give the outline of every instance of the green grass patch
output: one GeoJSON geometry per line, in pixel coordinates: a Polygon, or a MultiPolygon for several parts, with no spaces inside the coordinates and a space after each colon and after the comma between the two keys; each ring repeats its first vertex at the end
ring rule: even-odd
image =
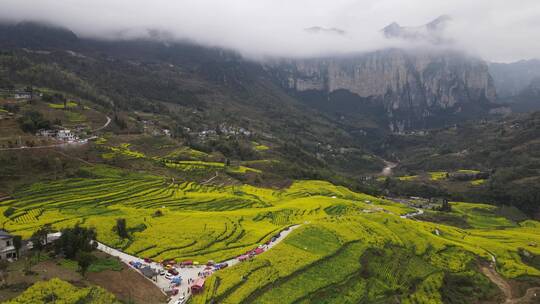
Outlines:
{"type": "Polygon", "coordinates": [[[66,106],[64,106],[64,103],[48,103],[48,105],[50,108],[57,109],[64,109],[77,107],[78,105],[76,102],[72,101],[68,101],[66,104],[66,106]]]}
{"type": "Polygon", "coordinates": [[[429,172],[430,178],[430,179],[434,181],[438,181],[447,179],[448,175],[448,172],[444,171],[438,171],[434,172],[429,172]]]}
{"type": "Polygon", "coordinates": [[[417,175],[412,175],[410,176],[402,176],[397,178],[401,181],[412,181],[417,179],[420,177],[417,175]]]}
{"type": "Polygon", "coordinates": [[[474,180],[469,183],[474,186],[479,186],[485,184],[485,182],[488,180],[484,179],[476,179],[478,180],[474,180]]]}
{"type": "Polygon", "coordinates": [[[482,172],[478,170],[466,169],[459,169],[461,170],[456,171],[460,173],[471,174],[478,174],[482,172]]]}
{"type": "Polygon", "coordinates": [[[88,272],[99,272],[107,270],[116,271],[121,271],[123,268],[122,262],[121,262],[117,259],[112,257],[108,257],[106,258],[99,258],[94,262],[92,263],[88,269],[88,272]]]}
{"type": "Polygon", "coordinates": [[[48,281],[39,281],[15,298],[3,303],[8,304],[22,304],[33,303],[37,304],[54,303],[82,303],[121,304],[111,293],[100,287],[93,287],[79,288],[57,278],[55,278],[48,281]]]}

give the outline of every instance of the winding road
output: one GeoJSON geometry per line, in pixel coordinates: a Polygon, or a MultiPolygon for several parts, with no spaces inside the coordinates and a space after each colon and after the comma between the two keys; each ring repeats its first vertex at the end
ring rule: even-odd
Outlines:
{"type": "Polygon", "coordinates": [[[404,215],[399,216],[402,218],[411,218],[415,216],[422,215],[424,212],[424,210],[419,208],[414,208],[417,210],[414,212],[408,213],[404,215]]]}
{"type": "MultiPolygon", "coordinates": [[[[191,294],[188,291],[191,285],[187,283],[189,278],[190,280],[195,281],[200,273],[204,272],[206,265],[198,266],[193,266],[177,268],[179,275],[182,279],[182,284],[177,287],[179,290],[178,294],[170,298],[169,303],[173,303],[181,297],[185,296],[187,300],[191,294]]],[[[159,271],[161,270],[165,270],[161,264],[153,262],[154,263],[148,263],[144,262],[144,259],[134,256],[128,254],[99,242],[98,243],[97,249],[110,255],[118,257],[123,262],[129,265],[130,262],[139,262],[143,264],[147,264],[154,269],[159,271]]],[[[301,225],[294,225],[282,230],[279,237],[267,245],[265,251],[269,250],[282,241],[294,230],[301,225]]],[[[158,275],[156,281],[148,279],[152,282],[165,294],[165,291],[171,289],[171,282],[163,276],[158,275]]],[[[218,264],[226,263],[229,266],[233,266],[241,262],[236,257],[218,264]]]]}
{"type": "MultiPolygon", "coordinates": [[[[481,266],[480,269],[482,273],[502,291],[505,297],[505,302],[502,304],[519,304],[538,303],[533,301],[534,299],[540,303],[540,287],[534,287],[527,289],[525,294],[521,298],[516,298],[513,293],[512,288],[508,281],[497,272],[495,266],[497,262],[496,258],[493,254],[488,252],[491,258],[491,262],[489,266],[481,266]]],[[[415,207],[416,211],[400,216],[402,218],[411,218],[423,214],[425,210],[415,207]]],[[[406,204],[405,200],[397,199],[394,201],[406,204]]],[[[436,229],[437,236],[439,234],[438,229],[436,229]]]]}
{"type": "Polygon", "coordinates": [[[108,116],[106,116],[107,121],[106,122],[104,125],[96,129],[92,130],[92,133],[94,133],[102,130],[108,127],[111,122],[111,118],[108,116]]]}
{"type": "Polygon", "coordinates": [[[381,172],[380,175],[383,176],[391,176],[392,174],[392,170],[399,165],[396,163],[391,162],[384,160],[385,166],[381,172]]]}

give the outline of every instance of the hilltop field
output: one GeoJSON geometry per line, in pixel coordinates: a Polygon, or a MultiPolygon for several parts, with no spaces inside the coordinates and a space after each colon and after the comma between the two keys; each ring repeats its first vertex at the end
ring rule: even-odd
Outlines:
{"type": "MultiPolygon", "coordinates": [[[[313,180],[295,181],[287,188],[273,189],[244,185],[212,185],[176,180],[164,176],[133,172],[101,165],[80,168],[78,177],[39,183],[21,188],[8,200],[1,202],[0,219],[5,230],[27,237],[44,224],[50,224],[57,229],[77,224],[96,228],[99,241],[137,256],[161,259],[193,260],[204,263],[208,260],[222,261],[239,255],[268,240],[279,231],[291,225],[301,225],[276,247],[252,260],[219,272],[209,278],[203,294],[193,297],[192,303],[275,303],[276,299],[283,303],[447,303],[449,298],[460,299],[457,303],[470,303],[497,299],[501,293],[478,269],[496,259],[496,269],[506,279],[524,284],[537,284],[540,273],[536,260],[540,253],[540,223],[532,220],[516,221],[501,214],[498,207],[480,204],[452,203],[452,211],[443,215],[459,219],[468,225],[459,227],[439,217],[438,222],[413,220],[401,216],[416,211],[406,205],[356,192],[327,182],[313,180]],[[129,237],[121,239],[114,229],[118,217],[126,220],[129,237]]],[[[430,211],[431,217],[444,214],[438,211],[430,211]]]]}

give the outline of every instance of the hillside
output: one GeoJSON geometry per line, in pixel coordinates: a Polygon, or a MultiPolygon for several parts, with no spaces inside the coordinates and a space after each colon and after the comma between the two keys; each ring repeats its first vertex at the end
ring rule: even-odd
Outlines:
{"type": "MultiPolygon", "coordinates": [[[[18,190],[11,199],[1,203],[1,211],[15,207],[15,213],[2,217],[3,227],[26,237],[47,222],[57,229],[78,224],[96,228],[100,241],[134,255],[159,260],[223,261],[235,257],[267,241],[288,226],[301,225],[282,243],[262,254],[227,270],[217,272],[207,281],[204,294],[192,298],[195,303],[217,301],[226,303],[251,302],[272,302],[277,295],[282,303],[301,301],[309,302],[317,298],[338,303],[347,299],[386,303],[390,302],[439,303],[451,297],[460,298],[460,303],[473,303],[496,299],[499,295],[498,289],[479,273],[479,267],[496,257],[498,271],[514,284],[533,286],[540,271],[536,266],[515,257],[525,250],[530,257],[540,255],[536,245],[538,241],[538,221],[517,221],[499,214],[496,207],[478,204],[452,203],[453,217],[464,216],[468,228],[457,227],[450,223],[434,223],[411,220],[404,215],[415,211],[407,204],[354,192],[322,181],[297,181],[285,189],[278,190],[246,186],[206,185],[185,180],[174,180],[161,176],[130,172],[102,166],[84,167],[76,177],[55,181],[39,183],[18,190]],[[127,238],[120,237],[113,228],[118,218],[125,219],[129,233],[127,238]],[[477,291],[470,295],[465,286],[470,286],[477,291]]],[[[444,216],[444,212],[432,210],[430,214],[444,216]]]]}
{"type": "Polygon", "coordinates": [[[445,187],[444,183],[427,178],[428,182],[436,187],[441,186],[457,198],[478,201],[490,201],[496,203],[514,205],[531,214],[539,212],[538,196],[540,192],[540,157],[538,146],[540,138],[540,111],[514,118],[510,118],[500,121],[485,121],[478,123],[461,124],[454,127],[435,130],[431,130],[425,134],[404,136],[392,136],[387,138],[381,146],[388,157],[399,160],[398,175],[414,175],[424,172],[451,172],[463,169],[475,170],[479,172],[486,172],[488,177],[483,184],[472,187],[445,187]]]}
{"type": "MultiPolygon", "coordinates": [[[[487,115],[495,94],[485,62],[458,54],[413,54],[393,49],[346,59],[308,59],[270,64],[247,60],[233,51],[199,46],[188,42],[164,42],[160,40],[98,40],[79,37],[69,30],[32,23],[0,26],[0,217],[4,237],[33,242],[10,266],[0,263],[0,299],[13,303],[62,301],[69,304],[98,303],[168,303],[187,298],[188,303],[420,303],[534,303],[540,284],[540,113],[499,117],[487,115]],[[373,76],[364,84],[358,74],[373,76]],[[49,243],[49,235],[57,231],[60,235],[49,243]]],[[[398,27],[410,39],[419,28],[398,27]]]]}
{"type": "MultiPolygon", "coordinates": [[[[261,66],[243,60],[233,53],[216,49],[209,49],[187,44],[165,45],[150,41],[108,42],[78,39],[66,41],[69,45],[60,47],[53,40],[49,46],[43,45],[46,35],[42,35],[42,39],[35,50],[10,47],[9,41],[3,41],[6,50],[1,57],[2,69],[0,79],[3,87],[25,87],[32,84],[37,88],[44,88],[61,92],[76,99],[87,100],[94,108],[112,117],[114,113],[133,119],[137,118],[133,111],[141,112],[148,116],[160,117],[160,126],[170,130],[179,141],[190,142],[209,152],[220,148],[225,157],[252,160],[249,156],[238,157],[241,151],[231,151],[231,147],[207,147],[192,136],[196,133],[214,131],[220,126],[246,130],[251,135],[243,141],[261,141],[271,143],[272,149],[283,160],[288,160],[292,173],[314,177],[314,172],[322,168],[358,173],[379,171],[383,164],[365,150],[363,142],[325,115],[304,105],[288,95],[267,77],[261,66]],[[345,161],[355,158],[355,165],[345,161]]],[[[48,29],[47,35],[55,37],[62,36],[57,29],[48,29]]],[[[129,133],[141,131],[130,128],[129,133]]],[[[28,25],[32,29],[38,25],[28,25]]]]}

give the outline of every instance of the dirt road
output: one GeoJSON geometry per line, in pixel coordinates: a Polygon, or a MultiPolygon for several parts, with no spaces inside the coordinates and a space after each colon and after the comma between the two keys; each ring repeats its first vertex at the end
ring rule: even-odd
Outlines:
{"type": "Polygon", "coordinates": [[[496,284],[503,293],[506,299],[504,304],[525,304],[540,303],[540,287],[535,287],[527,289],[525,295],[519,298],[515,298],[512,290],[511,286],[506,279],[505,279],[496,271],[492,265],[488,266],[482,266],[481,269],[482,273],[495,284],[496,284]]]}

